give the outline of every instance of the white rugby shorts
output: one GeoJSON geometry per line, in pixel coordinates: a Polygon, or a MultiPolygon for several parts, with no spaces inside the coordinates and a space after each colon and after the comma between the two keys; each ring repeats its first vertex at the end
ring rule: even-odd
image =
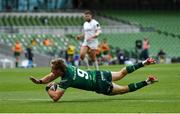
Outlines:
{"type": "Polygon", "coordinates": [[[98,40],[94,40],[92,41],[88,41],[90,42],[85,41],[82,43],[82,47],[86,47],[86,46],[90,48],[91,49],[97,49],[98,45],[98,40]]]}

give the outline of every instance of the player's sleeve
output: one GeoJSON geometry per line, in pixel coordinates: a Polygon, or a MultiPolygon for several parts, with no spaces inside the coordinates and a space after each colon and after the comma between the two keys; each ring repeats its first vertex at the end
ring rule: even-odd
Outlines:
{"type": "Polygon", "coordinates": [[[94,22],[94,29],[99,31],[102,32],[101,29],[99,22],[95,21],[94,22]]]}
{"type": "Polygon", "coordinates": [[[58,88],[56,89],[63,90],[65,91],[70,85],[71,84],[69,80],[61,80],[59,84],[58,83],[58,88]]]}
{"type": "Polygon", "coordinates": [[[85,23],[83,24],[82,33],[86,32],[85,31],[85,23]]]}

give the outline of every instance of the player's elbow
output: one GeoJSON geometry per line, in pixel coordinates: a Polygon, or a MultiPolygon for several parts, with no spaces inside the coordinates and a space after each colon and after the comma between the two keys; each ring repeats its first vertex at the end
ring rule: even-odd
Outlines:
{"type": "Polygon", "coordinates": [[[97,31],[98,36],[103,32],[100,30],[97,31]]]}

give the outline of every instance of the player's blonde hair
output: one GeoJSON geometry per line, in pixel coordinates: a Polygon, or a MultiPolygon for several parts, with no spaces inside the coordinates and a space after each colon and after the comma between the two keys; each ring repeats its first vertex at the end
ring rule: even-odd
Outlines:
{"type": "Polygon", "coordinates": [[[60,58],[56,58],[58,59],[53,59],[51,62],[51,63],[53,67],[53,69],[58,70],[62,70],[60,71],[65,72],[66,68],[66,64],[64,59],[60,58]]]}

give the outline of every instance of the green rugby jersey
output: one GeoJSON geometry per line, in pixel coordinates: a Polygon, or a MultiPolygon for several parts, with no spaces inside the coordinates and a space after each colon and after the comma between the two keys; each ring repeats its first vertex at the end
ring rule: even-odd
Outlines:
{"type": "Polygon", "coordinates": [[[70,65],[68,65],[66,69],[65,75],[62,77],[60,82],[59,87],[63,89],[67,89],[68,87],[72,87],[86,90],[93,91],[95,90],[96,82],[96,72],[94,71],[85,71],[70,65]]]}

